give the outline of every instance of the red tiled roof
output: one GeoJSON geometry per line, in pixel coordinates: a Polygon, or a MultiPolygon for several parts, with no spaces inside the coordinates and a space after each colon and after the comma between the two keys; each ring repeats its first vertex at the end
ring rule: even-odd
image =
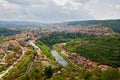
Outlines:
{"type": "Polygon", "coordinates": [[[0,52],[1,55],[3,53],[1,49],[0,52]]]}
{"type": "Polygon", "coordinates": [[[15,40],[11,40],[4,42],[0,45],[5,44],[11,44],[9,43],[13,44],[17,44],[19,43],[15,40]]]}
{"type": "Polygon", "coordinates": [[[9,42],[12,43],[17,44],[19,43],[15,40],[10,40],[9,42]]]}
{"type": "Polygon", "coordinates": [[[102,70],[106,70],[112,67],[105,65],[99,65],[98,67],[102,69],[102,70]]]}

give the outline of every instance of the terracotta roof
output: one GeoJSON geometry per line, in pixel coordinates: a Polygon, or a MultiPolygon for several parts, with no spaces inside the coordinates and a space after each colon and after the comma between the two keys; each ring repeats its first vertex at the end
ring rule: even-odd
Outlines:
{"type": "Polygon", "coordinates": [[[9,42],[12,43],[17,44],[19,43],[15,40],[10,40],[9,42]]]}
{"type": "Polygon", "coordinates": [[[0,52],[1,55],[3,53],[1,49],[0,52]]]}
{"type": "Polygon", "coordinates": [[[31,51],[29,48],[25,47],[24,46],[25,51],[31,51]]]}
{"type": "Polygon", "coordinates": [[[5,42],[4,42],[0,45],[5,44],[11,44],[9,43],[14,44],[20,44],[15,40],[10,40],[5,42]]]}
{"type": "Polygon", "coordinates": [[[120,67],[118,67],[119,72],[120,71],[120,67]]]}
{"type": "Polygon", "coordinates": [[[105,65],[99,65],[98,67],[102,70],[106,70],[112,67],[105,65]]]}

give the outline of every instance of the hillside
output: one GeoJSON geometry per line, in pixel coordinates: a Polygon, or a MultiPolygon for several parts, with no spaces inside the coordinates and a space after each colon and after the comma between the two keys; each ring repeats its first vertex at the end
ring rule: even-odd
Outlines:
{"type": "Polygon", "coordinates": [[[38,22],[34,22],[22,21],[0,21],[0,26],[10,28],[14,28],[12,27],[19,28],[30,28],[33,27],[31,28],[38,27],[39,27],[43,25],[44,24],[42,24],[38,22]]]}
{"type": "Polygon", "coordinates": [[[100,64],[104,64],[114,67],[119,67],[120,65],[120,37],[98,37],[94,38],[86,38],[76,39],[69,42],[68,41],[65,47],[66,49],[67,50],[71,52],[75,52],[80,55],[85,57],[93,61],[100,62],[100,64]]]}
{"type": "Polygon", "coordinates": [[[60,27],[58,28],[72,27],[80,26],[84,27],[94,25],[99,26],[103,26],[108,27],[114,30],[115,31],[120,33],[120,19],[116,19],[118,20],[93,20],[79,21],[71,21],[60,23],[53,23],[49,24],[45,23],[34,22],[22,21],[0,21],[0,25],[1,27],[14,28],[12,27],[19,28],[34,28],[38,27],[43,28],[50,28],[48,29],[53,28],[60,27]]]}
{"type": "Polygon", "coordinates": [[[65,22],[64,25],[71,26],[84,26],[82,27],[87,26],[95,25],[99,26],[97,25],[101,26],[105,26],[111,28],[115,31],[120,33],[120,20],[119,19],[117,20],[95,20],[81,21],[75,21],[65,22]]]}
{"type": "Polygon", "coordinates": [[[21,31],[16,30],[12,30],[7,28],[4,28],[0,27],[0,37],[9,36],[19,33],[21,31]]]}
{"type": "Polygon", "coordinates": [[[60,43],[68,41],[71,39],[73,39],[85,36],[85,34],[77,33],[73,33],[67,32],[69,33],[63,32],[56,32],[52,33],[46,36],[44,36],[41,38],[39,39],[48,46],[51,47],[55,44],[58,43],[60,43]]]}

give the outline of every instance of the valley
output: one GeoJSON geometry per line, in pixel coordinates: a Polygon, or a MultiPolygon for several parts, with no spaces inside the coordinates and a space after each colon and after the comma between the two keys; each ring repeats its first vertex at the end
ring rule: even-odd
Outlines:
{"type": "Polygon", "coordinates": [[[0,80],[120,80],[120,0],[0,0],[0,80]]]}
{"type": "Polygon", "coordinates": [[[114,77],[113,80],[119,80],[120,78],[120,62],[119,64],[120,58],[120,46],[119,42],[120,40],[120,36],[118,32],[116,32],[112,29],[106,26],[99,26],[95,25],[87,26],[77,26],[79,25],[72,27],[61,27],[55,26],[57,27],[53,27],[50,29],[45,28],[43,29],[39,29],[39,28],[36,30],[31,28],[29,29],[20,29],[20,32],[18,33],[11,34],[7,36],[1,38],[5,40],[1,40],[0,45],[0,80],[27,80],[25,79],[32,80],[83,80],[81,79],[88,80],[110,80],[110,76],[114,77]]]}

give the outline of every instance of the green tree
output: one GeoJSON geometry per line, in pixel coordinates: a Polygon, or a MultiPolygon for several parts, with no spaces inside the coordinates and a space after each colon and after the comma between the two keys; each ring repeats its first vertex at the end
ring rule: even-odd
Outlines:
{"type": "Polygon", "coordinates": [[[44,75],[48,78],[51,78],[53,74],[53,70],[51,66],[47,66],[49,67],[46,67],[44,71],[44,75]]]}
{"type": "Polygon", "coordinates": [[[116,70],[118,69],[113,68],[111,69],[109,69],[102,73],[102,75],[101,80],[119,80],[120,79],[120,75],[119,71],[116,70]]]}

